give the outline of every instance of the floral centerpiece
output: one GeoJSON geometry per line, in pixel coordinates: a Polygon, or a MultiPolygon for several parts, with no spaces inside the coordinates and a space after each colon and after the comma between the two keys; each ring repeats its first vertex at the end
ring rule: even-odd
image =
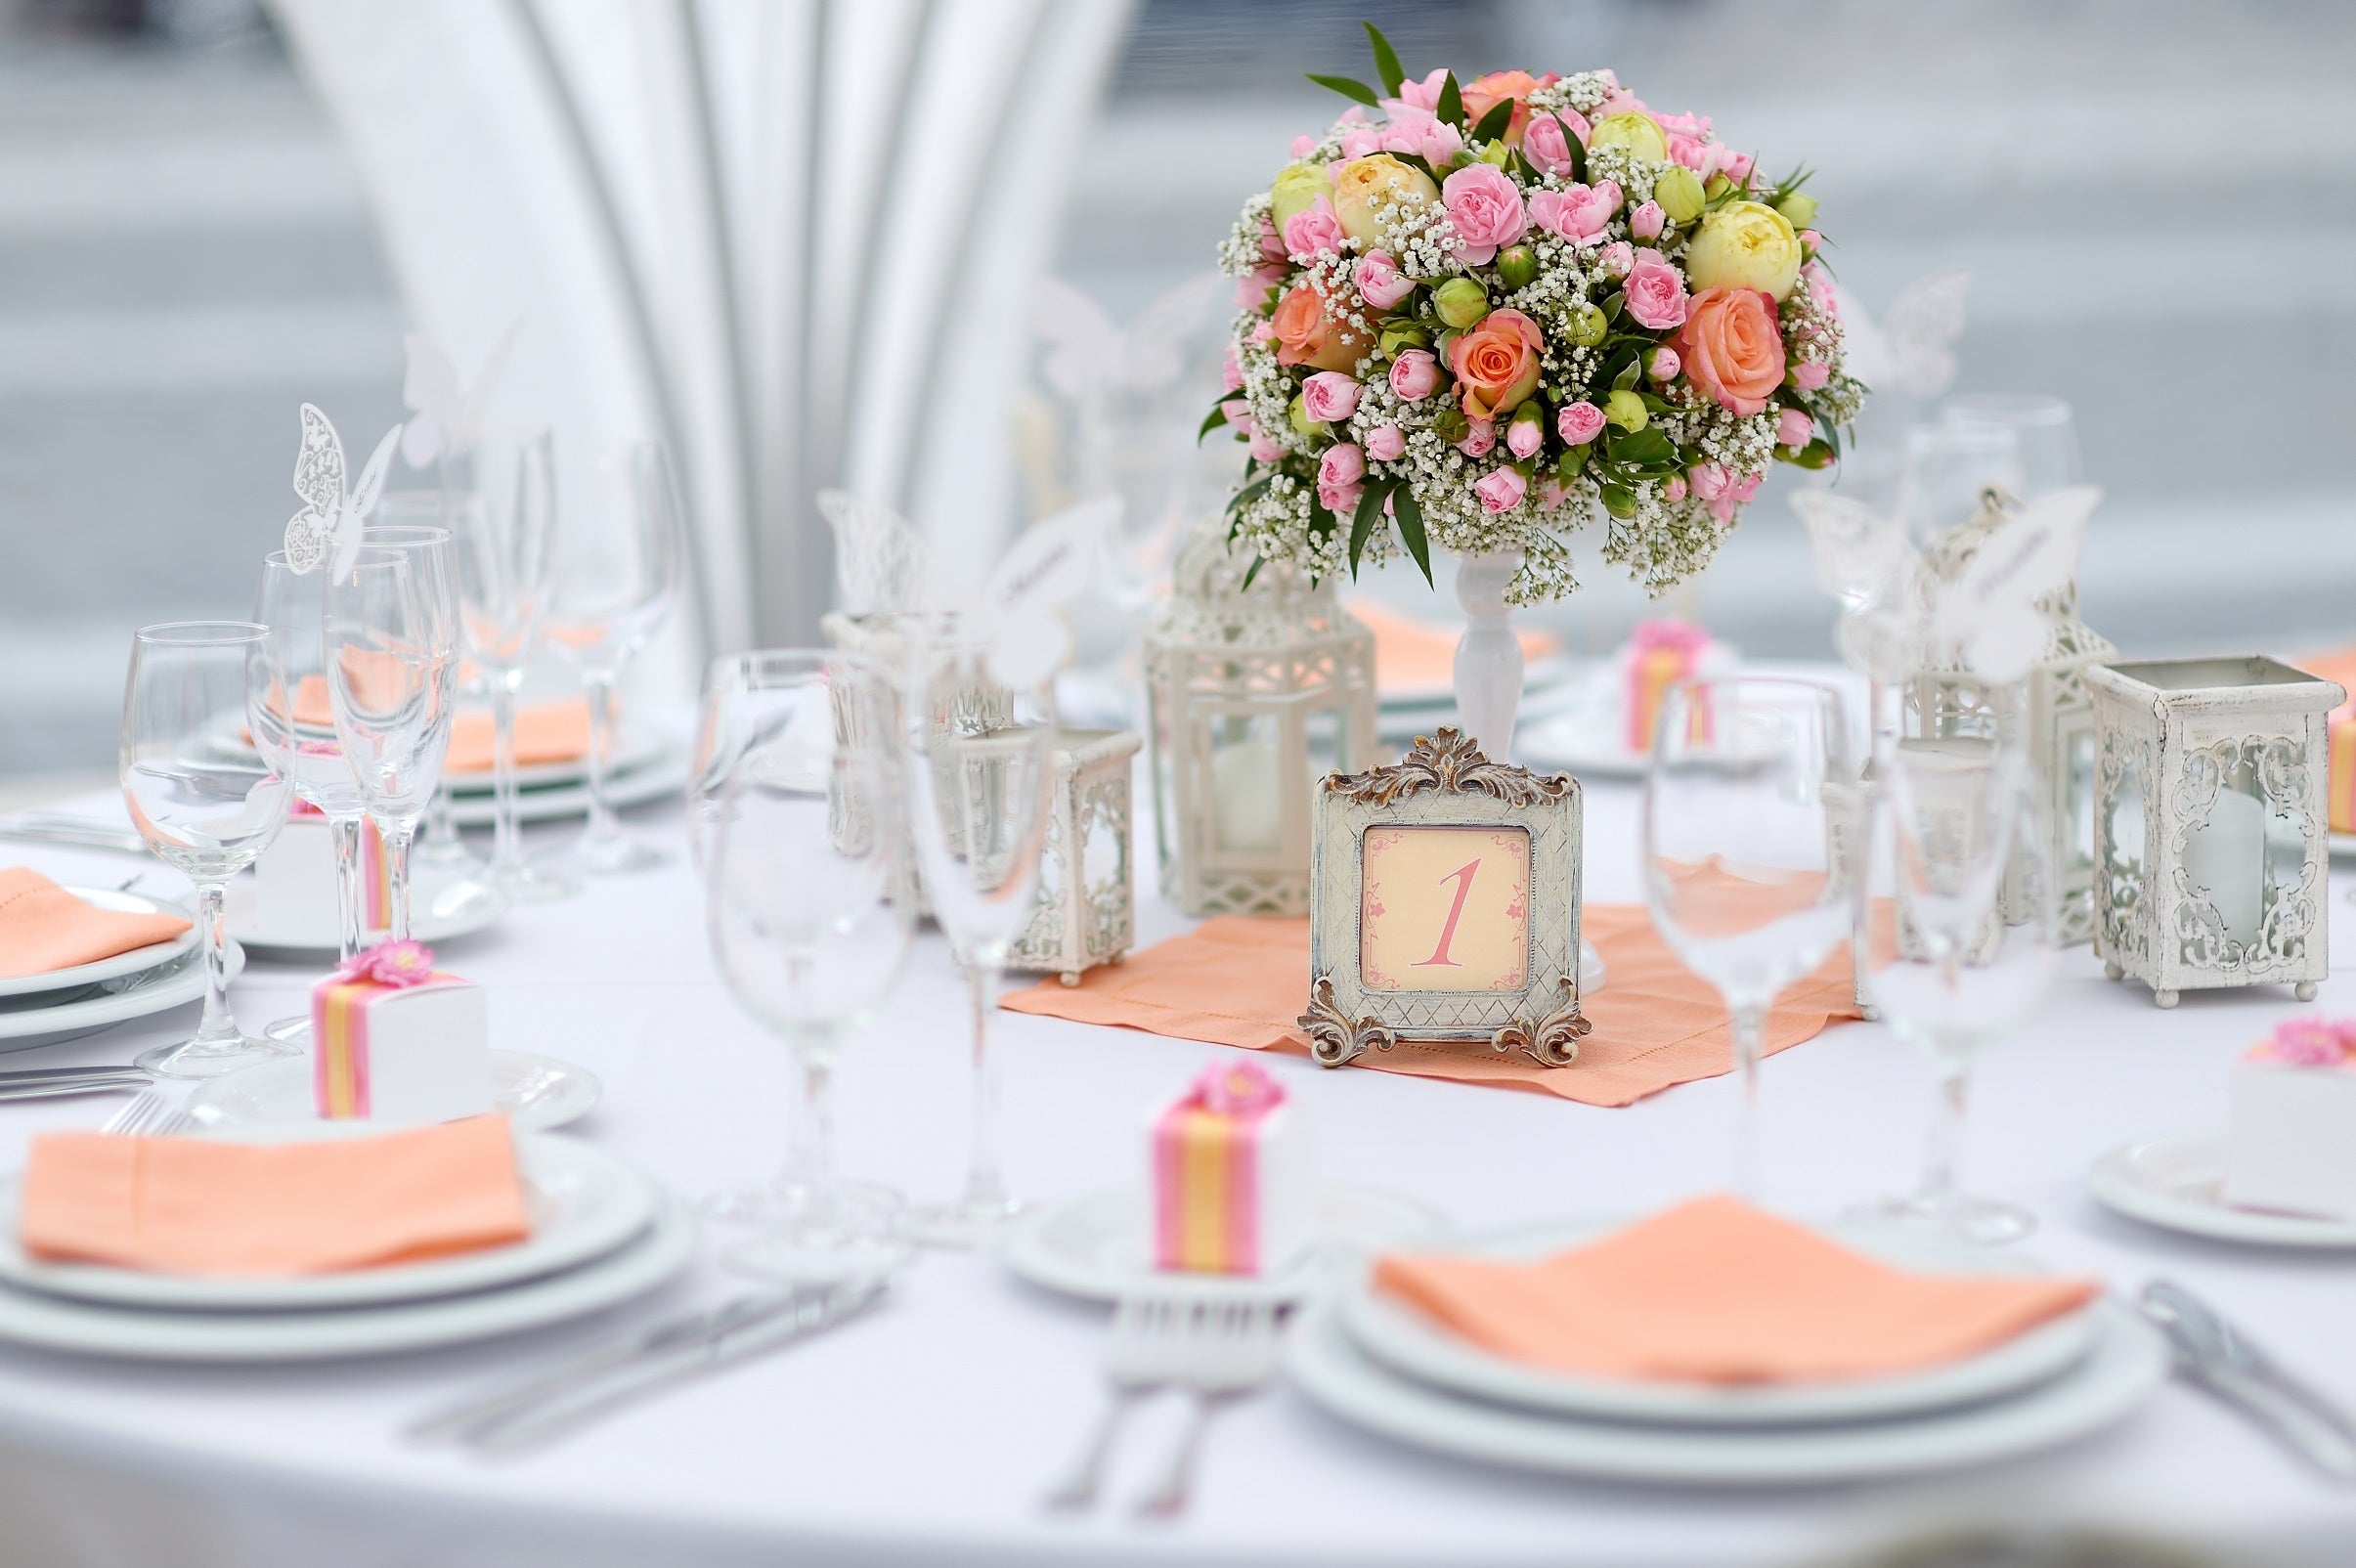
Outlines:
{"type": "Polygon", "coordinates": [[[1768,184],[1750,156],[1715,139],[1707,117],[1656,112],[1603,69],[1565,76],[1500,70],[1462,85],[1445,69],[1408,80],[1387,41],[1369,24],[1381,90],[1343,77],[1311,78],[1356,101],[1322,136],[1300,136],[1271,189],[1249,198],[1221,255],[1239,303],[1223,395],[1202,427],[1228,426],[1250,452],[1229,508],[1232,539],[1322,577],[1405,549],[1429,580],[1432,545],[1469,556],[1519,550],[1507,601],[1541,603],[1577,590],[1568,532],[1599,520],[1602,555],[1657,594],[1704,567],[1775,459],[1817,468],[1833,461],[1865,389],[1844,372],[1841,323],[1803,174],[1768,184]]]}

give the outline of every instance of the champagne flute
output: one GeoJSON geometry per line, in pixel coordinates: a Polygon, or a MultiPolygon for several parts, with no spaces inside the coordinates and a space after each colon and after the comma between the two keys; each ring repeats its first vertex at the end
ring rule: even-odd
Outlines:
{"type": "MultiPolygon", "coordinates": [[[[429,805],[424,829],[413,847],[413,865],[442,873],[438,881],[447,890],[469,884],[485,863],[459,834],[453,813],[453,784],[445,772],[429,805]]],[[[380,497],[371,522],[379,528],[423,527],[439,529],[451,534],[453,542],[452,568],[455,575],[455,514],[453,498],[438,486],[385,491],[380,497]]],[[[461,657],[457,686],[459,703],[485,695],[479,668],[461,657]]]]}
{"type": "Polygon", "coordinates": [[[2020,434],[2008,424],[1986,421],[1944,420],[1911,427],[1906,433],[1898,486],[1897,518],[1919,546],[1932,549],[1980,514],[1985,491],[1991,486],[2017,500],[2027,484],[2020,434]]]}
{"type": "Polygon", "coordinates": [[[1008,1193],[998,1148],[997,1070],[988,1043],[997,986],[1014,943],[1035,915],[1037,879],[1049,812],[1058,726],[1051,680],[1014,688],[993,679],[988,645],[965,617],[953,613],[903,617],[897,623],[907,675],[906,698],[897,716],[908,750],[906,781],[911,837],[926,893],[968,980],[972,1035],[972,1127],[968,1178],[959,1199],[913,1214],[910,1234],[938,1245],[988,1245],[1023,1206],[1008,1193]]]}
{"type": "Polygon", "coordinates": [[[1659,709],[1643,805],[1645,894],[1654,923],[1677,957],[1719,989],[1730,1013],[1733,1064],[1741,1079],[1734,1166],[1736,1191],[1755,1198],[1758,1188],[1758,1077],[1767,1017],[1776,993],[1813,970],[1853,933],[1853,873],[1834,846],[1855,798],[1844,704],[1834,688],[1799,679],[1740,675],[1680,684],[1666,694],[1659,709]]]}
{"type": "Polygon", "coordinates": [[[265,849],[281,828],[292,796],[270,709],[269,628],[249,622],[191,622],[150,626],[136,632],[123,708],[119,775],[130,816],[152,851],[195,884],[207,988],[200,1023],[194,1038],[141,1054],[136,1064],[161,1077],[206,1078],[293,1049],[282,1043],[244,1035],[227,1006],[226,883],[265,849]],[[258,762],[234,743],[240,726],[255,736],[258,762]]]}
{"type": "Polygon", "coordinates": [[[806,694],[842,656],[825,650],[766,649],[719,656],[708,664],[700,690],[697,724],[687,789],[689,849],[697,867],[710,872],[715,833],[728,781],[745,754],[795,721],[812,700],[806,694]]]}
{"type": "Polygon", "coordinates": [[[2049,394],[1967,394],[1948,399],[1941,408],[1941,421],[1949,425],[1989,426],[2010,432],[2017,449],[2015,493],[2021,501],[2031,501],[2083,482],[2083,463],[2070,404],[2049,394]]]}
{"type": "Polygon", "coordinates": [[[665,448],[655,441],[603,444],[584,474],[564,470],[566,529],[557,555],[546,638],[552,649],[580,670],[589,704],[591,743],[589,763],[589,810],[586,830],[564,855],[570,869],[590,876],[649,869],[667,858],[659,849],[621,833],[607,796],[613,731],[612,699],[621,667],[649,641],[668,614],[677,588],[685,549],[680,511],[665,448]]]}
{"type": "Polygon", "coordinates": [[[764,1233],[728,1252],[727,1263],[741,1271],[786,1281],[834,1280],[882,1272],[905,1261],[909,1250],[892,1232],[897,1194],[835,1177],[831,1087],[839,1050],[888,997],[910,943],[915,912],[895,892],[905,837],[896,744],[880,719],[891,701],[880,673],[854,656],[807,655],[795,717],[740,756],[720,792],[707,880],[710,936],[718,966],[742,1007],[791,1048],[801,1079],[790,1121],[790,1154],[782,1178],[765,1188],[716,1201],[719,1216],[760,1224],[764,1233]]]}
{"type": "Polygon", "coordinates": [[[2058,964],[2055,879],[2041,798],[2025,749],[2016,741],[1954,738],[1901,740],[1883,760],[1866,855],[1860,973],[1878,1016],[1929,1053],[1939,1074],[1939,1105],[1919,1186],[1910,1197],[1882,1201],[1871,1212],[1985,1245],[2017,1240],[2034,1229],[2034,1217],[2015,1206],[1964,1194],[1956,1180],[1972,1066],[1981,1053],[2023,1024],[2047,991],[2058,964]]]}

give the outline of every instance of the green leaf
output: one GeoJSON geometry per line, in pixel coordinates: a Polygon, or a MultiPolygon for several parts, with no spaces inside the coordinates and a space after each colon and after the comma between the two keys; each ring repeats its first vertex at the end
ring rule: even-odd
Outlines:
{"type": "Polygon", "coordinates": [[[1353,580],[1357,575],[1362,555],[1375,526],[1381,519],[1383,501],[1402,481],[1392,481],[1384,483],[1368,483],[1354,514],[1349,544],[1349,558],[1353,580]]]}
{"type": "Polygon", "coordinates": [[[1641,371],[1641,355],[1631,345],[1618,351],[1630,355],[1625,365],[1614,373],[1610,383],[1614,391],[1630,391],[1634,389],[1641,371]]]}
{"type": "Polygon", "coordinates": [[[1446,73],[1436,104],[1437,117],[1443,122],[1454,125],[1462,125],[1464,112],[1459,85],[1452,70],[1446,73]]]}
{"type": "Polygon", "coordinates": [[[1467,140],[1472,143],[1498,142],[1505,135],[1516,102],[1505,98],[1493,106],[1470,132],[1467,140]]]}
{"type": "Polygon", "coordinates": [[[1631,491],[1619,485],[1607,483],[1600,487],[1601,498],[1606,510],[1614,517],[1625,518],[1633,516],[1636,507],[1636,498],[1631,491]]]}
{"type": "Polygon", "coordinates": [[[1553,118],[1562,131],[1565,146],[1572,164],[1570,174],[1573,181],[1583,183],[1587,182],[1587,174],[1585,151],[1582,143],[1558,114],[1551,114],[1553,118]]]}
{"type": "Polygon", "coordinates": [[[1440,182],[1442,178],[1423,155],[1413,153],[1392,153],[1391,156],[1422,172],[1436,184],[1440,182]]]}
{"type": "Polygon", "coordinates": [[[1429,557],[1429,549],[1422,517],[1410,485],[1402,482],[1394,492],[1393,501],[1395,517],[1401,539],[1409,554],[1425,577],[1428,586],[1436,587],[1433,580],[1429,557]]]}
{"type": "Polygon", "coordinates": [[[1371,22],[1362,23],[1369,37],[1379,79],[1387,96],[1397,97],[1406,75],[1395,50],[1381,31],[1371,22]]]}
{"type": "Polygon", "coordinates": [[[1211,430],[1228,423],[1228,414],[1223,401],[1214,405],[1200,426],[1198,433],[1198,447],[1211,430]]]}
{"type": "Polygon", "coordinates": [[[1536,167],[1517,147],[1513,152],[1513,159],[1525,184],[1534,186],[1540,183],[1543,177],[1536,167]]]}
{"type": "Polygon", "coordinates": [[[1326,506],[1317,491],[1313,487],[1310,493],[1311,517],[1308,530],[1311,539],[1321,544],[1331,535],[1337,525],[1337,521],[1331,509],[1326,506]]]}
{"type": "Polygon", "coordinates": [[[1247,568],[1241,585],[1243,589],[1248,590],[1265,562],[1265,558],[1255,553],[1253,559],[1247,568]]]}
{"type": "Polygon", "coordinates": [[[1606,449],[1610,457],[1617,462],[1648,466],[1677,461],[1676,445],[1659,429],[1648,425],[1642,429],[1631,432],[1610,428],[1606,435],[1606,449]]]}
{"type": "Polygon", "coordinates": [[[1350,78],[1307,72],[1307,78],[1313,82],[1369,107],[1378,107],[1379,97],[1371,87],[1350,78]]]}
{"type": "Polygon", "coordinates": [[[1625,298],[1624,291],[1616,290],[1605,298],[1600,307],[1607,322],[1616,323],[1625,310],[1625,298]]]}
{"type": "Polygon", "coordinates": [[[1232,514],[1238,511],[1243,505],[1267,489],[1274,475],[1266,475],[1240,488],[1231,498],[1225,509],[1232,514]]]}

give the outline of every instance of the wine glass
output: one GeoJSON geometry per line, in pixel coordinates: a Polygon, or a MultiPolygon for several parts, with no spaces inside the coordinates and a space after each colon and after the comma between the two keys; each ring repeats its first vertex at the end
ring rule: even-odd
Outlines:
{"type": "Polygon", "coordinates": [[[1984,493],[1992,485],[2013,498],[2022,497],[2027,481],[2019,433],[2001,422],[1944,420],[1911,427],[1906,433],[1897,491],[1897,519],[1919,546],[1931,548],[1982,513],[1984,493]]]}
{"type": "Polygon", "coordinates": [[[1643,806],[1645,894],[1654,923],[1677,957],[1719,989],[1730,1013],[1733,1062],[1742,1083],[1735,1150],[1736,1191],[1756,1195],[1758,1067],[1768,1010],[1779,990],[1812,971],[1853,933],[1853,871],[1834,846],[1856,797],[1844,704],[1836,689],[1808,680],[1739,675],[1679,684],[1666,694],[1658,711],[1643,806]]]}
{"type": "Polygon", "coordinates": [[[285,1044],[243,1034],[226,1004],[227,949],[224,908],[225,885],[263,851],[281,829],[293,793],[283,770],[282,728],[272,724],[268,627],[248,622],[191,622],[150,626],[136,632],[123,709],[119,775],[129,813],[150,849],[195,884],[207,988],[198,1030],[186,1042],[149,1050],[136,1064],[163,1077],[207,1078],[267,1057],[294,1054],[285,1044]],[[240,727],[254,735],[259,761],[235,743],[240,727]]]}
{"type": "Polygon", "coordinates": [[[556,503],[552,439],[546,430],[493,426],[465,452],[443,457],[458,546],[458,585],[465,639],[490,693],[494,722],[495,837],[489,874],[499,885],[520,897],[545,901],[578,893],[580,884],[556,868],[525,859],[518,827],[514,745],[515,703],[530,660],[540,642],[552,586],[556,503]]]}
{"type": "Polygon", "coordinates": [[[627,872],[659,866],[667,858],[657,848],[621,833],[606,795],[612,746],[612,697],[621,667],[649,641],[672,608],[685,551],[681,515],[667,455],[659,442],[604,443],[583,474],[563,471],[566,525],[557,556],[546,639],[555,652],[580,670],[589,700],[591,739],[588,772],[589,807],[587,829],[564,855],[571,869],[591,875],[627,872]]]}
{"type": "MultiPolygon", "coordinates": [[[[424,829],[413,846],[413,865],[442,873],[441,884],[446,889],[458,888],[483,869],[484,861],[459,836],[453,810],[453,785],[445,773],[427,809],[424,829]]],[[[384,491],[371,516],[371,526],[381,529],[425,527],[443,530],[452,536],[452,568],[455,583],[456,540],[454,499],[438,486],[384,491]]],[[[471,660],[460,659],[457,690],[460,703],[484,695],[480,671],[471,660]]]]}
{"type": "Polygon", "coordinates": [[[828,650],[767,649],[719,656],[707,665],[699,697],[698,719],[686,791],[689,846],[696,866],[709,871],[713,838],[727,783],[743,756],[784,726],[794,724],[811,700],[807,694],[843,656],[828,650]]]}
{"type": "Polygon", "coordinates": [[[1983,1244],[2014,1241],[2033,1230],[2034,1217],[2015,1206],[1966,1195],[1957,1188],[1957,1170],[1972,1067],[1979,1053],[2022,1024],[2045,994],[2058,965],[2055,880],[2049,838],[2041,829],[2044,807],[2025,747],[2012,740],[1956,738],[1902,740],[1883,758],[1866,853],[1860,961],[1864,991],[1882,1019],[1928,1050],[1939,1075],[1940,1101],[1920,1184],[1912,1196],[1879,1203],[1872,1212],[1983,1244]]]}
{"type": "Polygon", "coordinates": [[[325,639],[328,664],[330,701],[337,737],[383,842],[393,941],[408,941],[411,932],[410,846],[416,825],[435,789],[450,734],[455,695],[456,659],[446,583],[438,583],[432,549],[380,548],[365,544],[350,573],[328,582],[325,639]]]}
{"type": "Polygon", "coordinates": [[[1948,399],[1941,408],[1941,422],[1952,425],[1992,427],[2010,432],[2018,451],[2016,496],[2029,501],[2083,482],[2083,463],[2070,404],[2049,394],[1969,394],[1948,399]]]}
{"type": "Polygon", "coordinates": [[[890,701],[880,673],[854,656],[809,655],[794,715],[738,758],[719,797],[707,881],[710,936],[718,965],[740,1005],[790,1048],[799,1070],[787,1168],[773,1185],[715,1201],[718,1216],[758,1224],[765,1233],[727,1254],[738,1270],[788,1281],[831,1280],[885,1271],[905,1260],[909,1249],[892,1234],[898,1195],[870,1185],[840,1183],[834,1173],[831,1085],[839,1052],[889,995],[910,944],[915,911],[895,891],[905,837],[897,750],[881,717],[890,701]]]}
{"type": "Polygon", "coordinates": [[[1003,1180],[997,1136],[997,1076],[988,1042],[996,989],[1014,944],[1036,913],[1036,882],[1046,832],[1059,731],[1051,680],[1012,687],[993,678],[989,644],[963,615],[942,614],[899,617],[895,624],[906,673],[905,699],[897,715],[905,741],[910,834],[925,891],[968,980],[972,1032],[972,1135],[967,1182],[959,1199],[913,1214],[910,1233],[937,1245],[987,1245],[1021,1209],[1003,1180]]]}

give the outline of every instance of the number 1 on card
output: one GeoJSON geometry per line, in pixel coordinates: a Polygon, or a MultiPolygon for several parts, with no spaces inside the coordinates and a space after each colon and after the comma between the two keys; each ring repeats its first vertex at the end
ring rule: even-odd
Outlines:
{"type": "Polygon", "coordinates": [[[1459,884],[1437,944],[1431,956],[1416,967],[1461,967],[1448,955],[1474,878],[1483,863],[1477,857],[1440,880],[1442,887],[1452,881],[1459,884]]]}

